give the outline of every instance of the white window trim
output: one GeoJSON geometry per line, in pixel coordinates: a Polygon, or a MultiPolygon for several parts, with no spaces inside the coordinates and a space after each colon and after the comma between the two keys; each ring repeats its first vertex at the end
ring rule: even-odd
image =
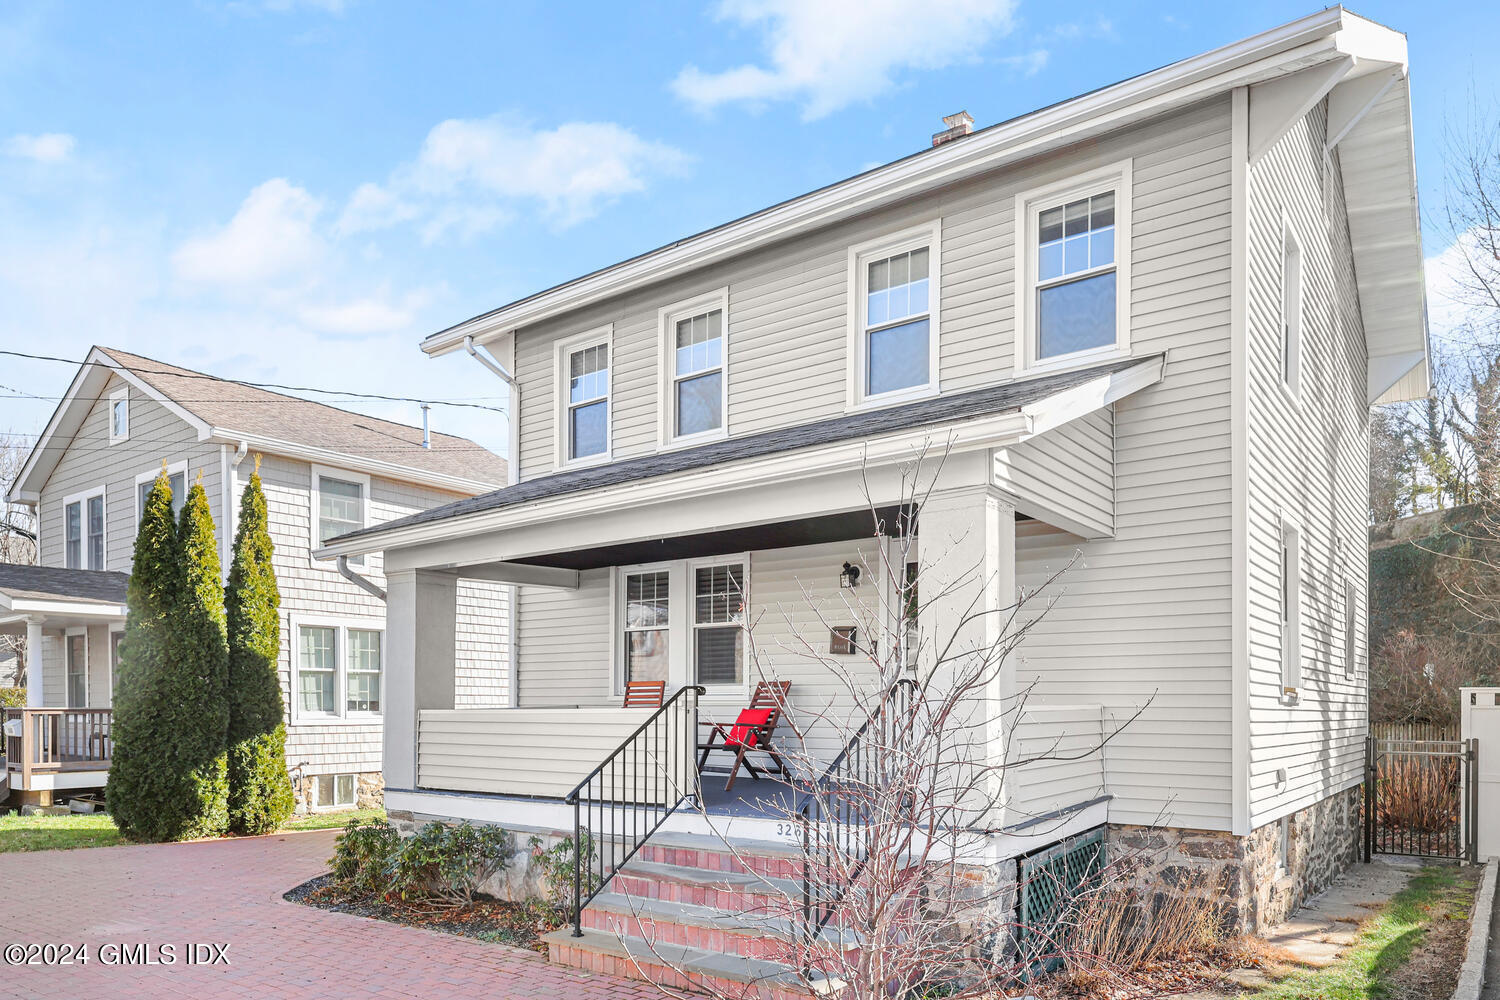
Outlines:
{"type": "Polygon", "coordinates": [[[1279,516],[1277,543],[1278,581],[1285,580],[1287,589],[1286,600],[1288,604],[1285,622],[1281,616],[1280,588],[1282,584],[1278,582],[1278,624],[1280,635],[1280,685],[1282,701],[1293,702],[1299,698],[1302,682],[1302,659],[1301,644],[1303,629],[1303,583],[1302,528],[1294,519],[1284,513],[1279,516]],[[1284,564],[1288,557],[1291,561],[1290,568],[1284,564]]]}
{"type": "Polygon", "coordinates": [[[614,412],[612,392],[616,361],[613,339],[614,325],[609,323],[556,342],[554,346],[554,468],[559,470],[586,467],[610,462],[612,457],[614,412]],[[571,353],[601,344],[607,347],[607,375],[604,398],[606,405],[606,429],[605,450],[600,454],[569,460],[568,386],[570,379],[568,364],[571,353]]]}
{"type": "MultiPolygon", "coordinates": [[[[138,474],[134,477],[132,502],[134,509],[134,517],[133,522],[138,532],[141,517],[143,512],[140,500],[140,484],[153,481],[162,473],[159,465],[151,470],[138,474]]],[[[174,463],[168,463],[166,471],[169,478],[180,473],[183,477],[184,487],[184,492],[190,488],[187,476],[188,463],[185,459],[174,463]]]]}
{"type": "Polygon", "coordinates": [[[846,412],[874,408],[938,395],[940,384],[939,364],[941,287],[941,219],[934,219],[917,226],[849,247],[847,267],[846,338],[846,412]],[[873,395],[865,394],[866,376],[865,322],[868,300],[864,291],[867,281],[866,262],[923,247],[929,249],[929,381],[924,384],[873,395]]]}
{"type": "Polygon", "coordinates": [[[110,446],[129,440],[130,434],[130,406],[128,385],[123,385],[109,394],[108,423],[108,438],[110,446]],[[120,402],[125,402],[125,433],[116,435],[114,416],[116,408],[120,402]]]}
{"type": "Polygon", "coordinates": [[[289,703],[291,724],[295,726],[336,725],[366,725],[383,723],[384,711],[350,713],[347,708],[347,633],[349,629],[377,631],[380,635],[381,675],[381,702],[385,704],[388,678],[386,624],[383,618],[294,614],[288,616],[289,703]],[[300,628],[305,627],[332,627],[335,631],[335,681],[334,702],[337,710],[336,714],[310,713],[301,708],[299,683],[300,663],[300,628]]]}
{"type": "Polygon", "coordinates": [[[1131,253],[1132,159],[1128,159],[1091,171],[1016,194],[1014,207],[1015,247],[1014,272],[1014,367],[1016,375],[1076,368],[1130,355],[1131,253]],[[1046,359],[1037,358],[1037,331],[1034,292],[1036,285],[1038,218],[1043,210],[1100,192],[1103,187],[1110,187],[1115,195],[1116,343],[1046,359]]]}
{"type": "Polygon", "coordinates": [[[358,801],[359,772],[342,771],[338,772],[313,774],[308,776],[312,783],[310,790],[312,794],[307,808],[311,813],[330,813],[354,809],[358,801]],[[324,806],[317,805],[317,783],[324,781],[334,781],[334,801],[332,805],[324,806]],[[348,776],[352,778],[352,799],[347,803],[340,803],[337,799],[337,777],[348,776]]]}
{"type": "Polygon", "coordinates": [[[1277,289],[1278,295],[1276,314],[1278,318],[1278,328],[1275,335],[1277,380],[1286,396],[1294,403],[1300,401],[1300,385],[1303,337],[1305,317],[1305,257],[1304,244],[1288,216],[1283,215],[1282,236],[1278,265],[1277,289]],[[1296,296],[1294,322],[1288,324],[1287,256],[1290,247],[1296,251],[1296,296]]]}
{"type": "MultiPolygon", "coordinates": [[[[690,446],[727,437],[729,416],[729,361],[730,339],[729,287],[725,286],[658,309],[659,364],[658,392],[658,449],[663,450],[690,446]],[[677,320],[717,309],[721,312],[722,357],[721,362],[721,425],[717,429],[686,435],[676,435],[676,405],[675,328],[677,320]]],[[[612,377],[614,359],[611,347],[610,360],[612,377]]]]}
{"type": "Polygon", "coordinates": [[[92,707],[89,673],[90,645],[87,626],[73,626],[64,629],[63,646],[63,707],[76,707],[87,708],[92,707]],[[78,636],[83,637],[83,667],[84,697],[82,706],[72,706],[68,704],[68,656],[71,639],[78,636]]]}
{"type": "Polygon", "coordinates": [[[67,568],[67,509],[77,502],[80,507],[80,565],[73,568],[107,570],[109,562],[109,530],[108,523],[109,511],[105,484],[93,488],[65,496],[62,502],[63,565],[67,568]],[[87,501],[96,497],[101,498],[104,502],[104,508],[102,565],[95,567],[88,566],[88,516],[87,501]]]}
{"type": "MultiPolygon", "coordinates": [[[[693,683],[696,667],[693,658],[693,575],[697,568],[716,565],[742,564],[745,572],[745,589],[748,623],[753,570],[750,552],[743,552],[696,559],[663,561],[615,567],[611,579],[610,623],[612,665],[609,695],[614,698],[622,697],[624,692],[625,662],[624,628],[625,578],[629,575],[664,570],[670,574],[669,595],[668,653],[671,671],[667,684],[667,696],[683,685],[693,683]]],[[[747,639],[742,683],[738,685],[716,685],[708,688],[701,703],[741,704],[752,687],[752,663],[747,639]]]]}
{"type": "MultiPolygon", "coordinates": [[[[325,478],[359,485],[361,489],[361,503],[360,514],[361,528],[370,527],[371,495],[371,476],[327,466],[312,465],[309,495],[309,543],[308,562],[311,567],[329,572],[337,572],[336,561],[314,559],[311,552],[321,547],[322,542],[319,536],[321,480],[325,478]]],[[[348,561],[353,565],[366,565],[365,557],[351,557],[348,561]]]]}

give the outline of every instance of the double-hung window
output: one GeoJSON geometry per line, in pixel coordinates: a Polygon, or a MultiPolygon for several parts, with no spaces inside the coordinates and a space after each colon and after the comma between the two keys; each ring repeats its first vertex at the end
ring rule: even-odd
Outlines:
{"type": "Polygon", "coordinates": [[[383,632],[379,629],[329,622],[301,622],[296,625],[296,715],[304,720],[378,715],[381,711],[383,648],[383,632]]]}
{"type": "Polygon", "coordinates": [[[670,635],[671,619],[670,574],[667,569],[649,569],[624,575],[625,605],[623,643],[625,681],[670,681],[670,635]]]}
{"type": "MultiPolygon", "coordinates": [[[[172,513],[174,520],[178,517],[186,498],[186,462],[180,462],[168,467],[168,484],[172,498],[172,513]]],[[[149,496],[159,475],[159,470],[142,473],[136,477],[136,506],[135,517],[137,528],[149,496]]]]}
{"type": "Polygon", "coordinates": [[[1302,577],[1300,529],[1283,516],[1280,525],[1280,542],[1279,613],[1281,652],[1281,677],[1283,698],[1296,698],[1301,682],[1301,587],[1302,577]]]}
{"type": "MultiPolygon", "coordinates": [[[[313,548],[317,548],[331,538],[363,528],[367,525],[370,487],[370,478],[340,470],[325,469],[315,466],[312,471],[312,503],[315,510],[313,548]]],[[[353,556],[348,561],[353,564],[363,565],[365,557],[353,556]]],[[[328,561],[314,560],[314,564],[324,568],[334,568],[328,561]]]]}
{"type": "Polygon", "coordinates": [[[66,693],[67,707],[74,708],[87,707],[88,690],[87,675],[87,637],[83,631],[70,632],[65,636],[66,672],[66,693]]]}
{"type": "Polygon", "coordinates": [[[849,401],[852,406],[914,398],[931,394],[937,390],[940,226],[936,221],[917,229],[850,249],[851,280],[849,401]]]}
{"type": "Polygon", "coordinates": [[[743,685],[744,679],[745,640],[744,633],[746,606],[744,564],[736,563],[695,566],[693,574],[693,605],[692,648],[695,682],[706,687],[743,685]]]}
{"type": "Polygon", "coordinates": [[[661,381],[663,393],[660,403],[662,444],[702,440],[723,435],[726,427],[727,391],[727,288],[659,310],[659,322],[665,375],[661,381]]]}
{"type": "Polygon", "coordinates": [[[1057,185],[1018,195],[1015,207],[1018,226],[1016,369],[1079,364],[1128,350],[1130,164],[1124,163],[1057,185]]]}
{"type": "Polygon", "coordinates": [[[106,569],[106,512],[104,487],[88,493],[70,496],[64,499],[64,558],[66,568],[100,570],[106,569]]]}
{"type": "Polygon", "coordinates": [[[129,393],[128,386],[122,386],[110,393],[109,426],[109,441],[111,445],[125,441],[129,439],[129,393]]]}
{"type": "Polygon", "coordinates": [[[611,328],[607,327],[558,344],[556,361],[559,408],[556,448],[558,466],[607,460],[610,448],[610,378],[611,328]]]}

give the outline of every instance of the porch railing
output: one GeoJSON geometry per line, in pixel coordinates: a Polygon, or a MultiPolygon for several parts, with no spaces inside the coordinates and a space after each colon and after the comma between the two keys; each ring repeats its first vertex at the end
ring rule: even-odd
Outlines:
{"type": "Polygon", "coordinates": [[[22,774],[22,787],[28,787],[32,773],[43,773],[108,769],[112,751],[112,710],[97,708],[7,708],[3,711],[7,770],[22,774]]]}
{"type": "Polygon", "coordinates": [[[888,787],[890,763],[900,755],[899,746],[910,731],[910,718],[919,687],[914,679],[902,679],[890,687],[858,730],[798,802],[796,811],[802,834],[802,911],[801,931],[804,954],[834,915],[863,871],[868,859],[863,844],[864,826],[871,818],[876,790],[888,787]]]}
{"type": "Polygon", "coordinates": [[[699,778],[695,760],[699,697],[706,691],[702,686],[683,686],[570,791],[563,801],[574,806],[573,937],[582,937],[582,911],[684,801],[699,796],[699,778]]]}

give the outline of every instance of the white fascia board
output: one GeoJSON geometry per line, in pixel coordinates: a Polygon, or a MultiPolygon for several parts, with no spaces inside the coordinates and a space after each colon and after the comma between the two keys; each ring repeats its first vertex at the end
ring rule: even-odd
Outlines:
{"type": "Polygon", "coordinates": [[[18,615],[60,615],[106,619],[111,618],[123,618],[128,611],[125,605],[79,602],[64,600],[41,600],[26,598],[9,598],[8,610],[18,615]]]}
{"type": "Polygon", "coordinates": [[[230,445],[246,444],[249,450],[377,476],[388,479],[449,490],[470,495],[476,495],[500,489],[504,484],[468,479],[350,454],[242,432],[227,428],[212,427],[207,439],[230,445]]]}
{"type": "Polygon", "coordinates": [[[318,559],[370,553],[525,526],[542,520],[594,515],[716,492],[782,484],[792,480],[910,460],[938,445],[946,456],[1015,445],[1038,435],[1038,418],[1050,425],[1081,415],[1085,399],[1096,400],[1096,408],[1161,379],[1164,359],[1157,357],[1086,383],[1082,398],[1067,390],[1049,398],[1063,400],[1053,411],[1045,399],[1021,408],[963,421],[908,429],[870,438],[848,440],[600,488],[384,531],[318,549],[312,554],[318,559]]]}
{"type": "Polygon", "coordinates": [[[437,356],[461,349],[467,336],[481,343],[649,282],[661,280],[929,190],[1178,108],[1242,85],[1257,83],[1348,55],[1385,62],[1398,48],[1404,61],[1405,37],[1334,7],[1252,37],[1072,99],[879,168],[582,277],[430,335],[419,345],[426,354],[437,356]]]}

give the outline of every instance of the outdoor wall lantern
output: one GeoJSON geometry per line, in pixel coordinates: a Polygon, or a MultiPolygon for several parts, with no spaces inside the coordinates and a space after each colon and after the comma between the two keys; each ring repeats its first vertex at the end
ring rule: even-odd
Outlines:
{"type": "Polygon", "coordinates": [[[845,562],[839,577],[839,584],[842,589],[854,589],[858,584],[861,570],[857,567],[845,562]]]}

